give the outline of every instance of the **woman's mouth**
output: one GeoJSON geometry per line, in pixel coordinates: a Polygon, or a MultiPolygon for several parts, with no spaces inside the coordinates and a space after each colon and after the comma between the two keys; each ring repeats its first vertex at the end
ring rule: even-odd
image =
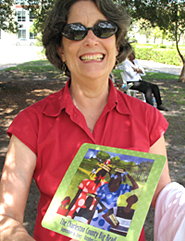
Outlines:
{"type": "Polygon", "coordinates": [[[94,54],[92,55],[84,55],[80,57],[81,60],[85,62],[94,61],[95,61],[99,62],[103,60],[104,56],[103,54],[94,54]]]}

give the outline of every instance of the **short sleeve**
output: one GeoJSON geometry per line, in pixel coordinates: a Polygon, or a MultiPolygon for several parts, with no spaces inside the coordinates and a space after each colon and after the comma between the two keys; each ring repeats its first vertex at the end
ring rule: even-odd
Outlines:
{"type": "Polygon", "coordinates": [[[151,118],[147,118],[148,132],[149,130],[150,146],[151,146],[165,133],[167,129],[169,124],[168,123],[166,119],[161,112],[156,109],[157,108],[150,106],[153,108],[149,108],[147,111],[147,116],[151,118]]]}
{"type": "Polygon", "coordinates": [[[15,118],[9,128],[7,132],[7,133],[10,137],[13,135],[14,135],[27,146],[37,155],[37,148],[38,124],[39,126],[38,116],[36,112],[29,107],[19,113],[15,118]]]}

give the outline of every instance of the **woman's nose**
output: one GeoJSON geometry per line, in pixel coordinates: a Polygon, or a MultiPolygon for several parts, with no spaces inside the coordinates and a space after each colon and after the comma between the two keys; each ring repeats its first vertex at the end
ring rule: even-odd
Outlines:
{"type": "Polygon", "coordinates": [[[93,46],[98,44],[98,37],[94,34],[92,30],[89,30],[85,38],[84,39],[84,44],[89,46],[93,46]]]}

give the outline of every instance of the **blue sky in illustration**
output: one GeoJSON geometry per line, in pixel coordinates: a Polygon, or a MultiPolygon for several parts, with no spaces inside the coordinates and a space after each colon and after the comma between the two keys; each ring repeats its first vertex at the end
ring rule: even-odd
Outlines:
{"type": "MultiPolygon", "coordinates": [[[[122,160],[126,162],[135,162],[136,165],[140,164],[140,163],[149,161],[153,162],[155,160],[146,158],[133,156],[123,154],[115,153],[106,151],[110,156],[110,158],[117,156],[122,160]]],[[[101,150],[89,149],[85,155],[85,158],[88,159],[92,157],[96,158],[96,154],[101,150]]]]}

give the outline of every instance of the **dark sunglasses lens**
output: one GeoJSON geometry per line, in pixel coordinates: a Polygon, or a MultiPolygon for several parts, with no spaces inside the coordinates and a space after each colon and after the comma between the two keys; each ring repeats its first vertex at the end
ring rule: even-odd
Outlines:
{"type": "Polygon", "coordinates": [[[116,24],[115,24],[111,22],[106,21],[102,21],[98,23],[94,26],[93,31],[96,36],[100,38],[108,38],[115,34],[116,33],[118,28],[117,28],[116,24]]]}
{"type": "Polygon", "coordinates": [[[68,24],[65,26],[62,34],[67,38],[71,40],[75,40],[76,41],[81,40],[86,36],[87,32],[86,28],[81,24],[79,23],[76,23],[72,24],[68,24]]]}
{"type": "Polygon", "coordinates": [[[112,22],[106,21],[100,21],[92,28],[87,28],[83,25],[79,23],[77,23],[67,24],[64,28],[62,35],[71,40],[77,41],[81,40],[86,36],[89,29],[92,29],[94,34],[98,37],[104,39],[104,38],[108,38],[115,34],[116,33],[118,29],[117,25],[112,22]]]}

